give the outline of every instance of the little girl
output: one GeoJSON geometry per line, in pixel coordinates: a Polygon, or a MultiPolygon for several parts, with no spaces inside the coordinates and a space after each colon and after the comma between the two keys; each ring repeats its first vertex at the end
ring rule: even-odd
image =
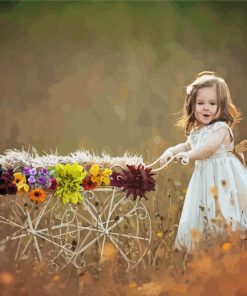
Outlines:
{"type": "MultiPolygon", "coordinates": [[[[182,118],[178,121],[177,125],[184,127],[188,137],[186,142],[167,149],[161,156],[161,163],[163,164],[176,155],[176,159],[184,164],[195,161],[195,166],[193,174],[188,187],[176,237],[175,246],[177,249],[185,248],[189,250],[193,249],[198,238],[202,238],[211,235],[216,234],[224,229],[224,224],[230,224],[232,230],[243,229],[247,229],[247,171],[244,165],[244,161],[234,149],[233,133],[231,127],[240,121],[240,113],[232,102],[228,86],[224,80],[212,72],[203,72],[198,74],[196,78],[186,89],[187,95],[185,100],[183,114],[182,118]]],[[[238,147],[243,148],[243,143],[238,147]]]]}

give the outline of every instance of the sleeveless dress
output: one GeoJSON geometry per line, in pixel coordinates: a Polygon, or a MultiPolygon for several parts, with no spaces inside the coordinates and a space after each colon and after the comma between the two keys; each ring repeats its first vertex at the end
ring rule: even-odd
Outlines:
{"type": "MultiPolygon", "coordinates": [[[[233,231],[247,229],[247,170],[233,152],[234,146],[233,141],[229,144],[221,144],[219,148],[209,157],[203,160],[199,160],[195,161],[195,166],[186,194],[175,242],[175,248],[182,249],[192,250],[197,242],[206,237],[216,235],[223,230],[228,223],[233,231]]],[[[224,122],[218,122],[208,125],[196,131],[192,130],[188,138],[191,148],[194,149],[204,143],[205,139],[212,133],[217,131],[217,129],[223,126],[227,127],[233,140],[232,129],[224,122]]]]}

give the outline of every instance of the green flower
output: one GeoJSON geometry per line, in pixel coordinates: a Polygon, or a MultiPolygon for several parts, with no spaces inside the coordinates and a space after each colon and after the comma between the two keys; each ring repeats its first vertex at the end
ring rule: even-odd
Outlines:
{"type": "Polygon", "coordinates": [[[83,180],[87,175],[87,173],[82,166],[76,163],[72,164],[67,163],[66,165],[60,164],[56,164],[55,167],[54,177],[56,178],[58,185],[56,192],[56,195],[61,198],[64,204],[65,204],[71,201],[72,203],[77,204],[77,203],[82,201],[83,197],[80,191],[81,191],[81,185],[83,180]]]}

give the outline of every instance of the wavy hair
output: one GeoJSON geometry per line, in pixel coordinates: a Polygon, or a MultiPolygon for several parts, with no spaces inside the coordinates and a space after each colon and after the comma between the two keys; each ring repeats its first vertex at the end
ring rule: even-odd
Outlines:
{"type": "Polygon", "coordinates": [[[186,95],[183,110],[182,109],[183,115],[179,119],[175,125],[179,127],[184,128],[186,134],[188,135],[193,127],[196,125],[196,119],[194,114],[198,90],[205,87],[209,87],[216,86],[217,102],[218,101],[216,114],[220,110],[219,118],[217,118],[217,121],[224,121],[231,127],[232,127],[242,119],[241,114],[233,103],[231,97],[229,89],[224,79],[218,76],[214,72],[204,71],[196,75],[196,77],[194,81],[186,87],[186,95]]]}

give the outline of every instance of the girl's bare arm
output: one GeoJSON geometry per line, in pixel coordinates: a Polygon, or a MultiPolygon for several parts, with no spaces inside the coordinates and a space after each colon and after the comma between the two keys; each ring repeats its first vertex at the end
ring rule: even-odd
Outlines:
{"type": "Polygon", "coordinates": [[[181,143],[175,146],[169,148],[174,155],[175,155],[181,152],[185,152],[191,150],[190,143],[189,145],[188,139],[185,143],[181,143]]]}

